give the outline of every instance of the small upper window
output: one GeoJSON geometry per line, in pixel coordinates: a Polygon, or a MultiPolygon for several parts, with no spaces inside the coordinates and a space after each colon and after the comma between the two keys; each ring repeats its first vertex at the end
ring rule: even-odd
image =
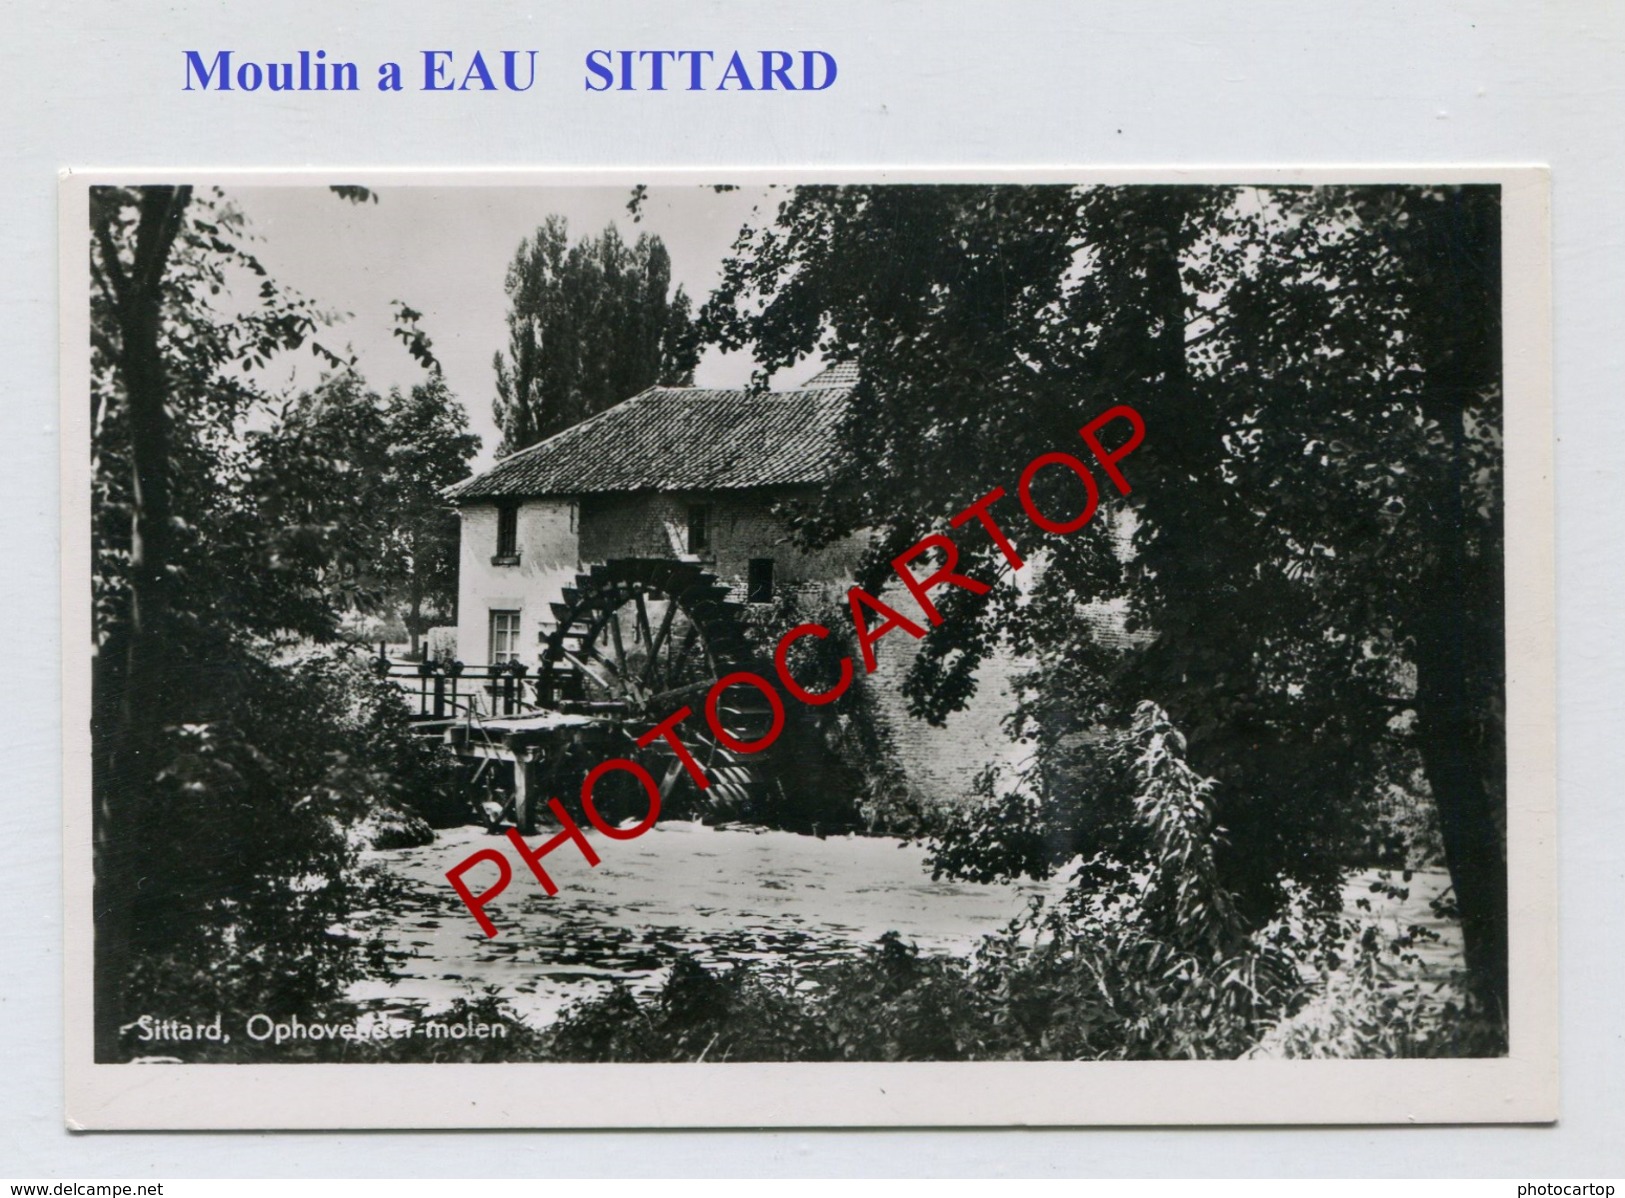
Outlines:
{"type": "Polygon", "coordinates": [[[506,504],[498,507],[496,555],[500,557],[512,557],[518,555],[517,539],[518,505],[506,504]]]}
{"type": "Polygon", "coordinates": [[[747,582],[747,601],[753,603],[768,603],[774,600],[774,558],[758,558],[749,560],[747,582]]]}
{"type": "Polygon", "coordinates": [[[702,553],[710,548],[709,506],[702,504],[695,504],[688,507],[688,524],[687,547],[689,553],[702,553]]]}

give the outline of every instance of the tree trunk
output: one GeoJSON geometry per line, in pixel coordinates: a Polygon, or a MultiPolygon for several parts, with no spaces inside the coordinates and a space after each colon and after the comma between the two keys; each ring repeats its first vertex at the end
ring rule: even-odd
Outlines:
{"type": "Polygon", "coordinates": [[[407,577],[408,597],[408,612],[405,621],[410,639],[410,653],[413,658],[418,658],[421,634],[424,630],[422,612],[425,595],[424,577],[425,561],[423,550],[423,538],[415,531],[410,535],[409,546],[411,566],[407,577]]]}
{"type": "Polygon", "coordinates": [[[1446,439],[1440,470],[1424,481],[1424,568],[1413,629],[1419,749],[1438,810],[1447,861],[1460,912],[1472,997],[1482,1010],[1505,1020],[1508,1013],[1507,876],[1504,841],[1504,736],[1505,640],[1502,514],[1497,496],[1486,525],[1476,508],[1466,417],[1471,410],[1481,422],[1498,416],[1501,363],[1499,199],[1494,188],[1456,188],[1426,213],[1416,254],[1417,307],[1432,317],[1421,411],[1446,439]]]}
{"type": "Polygon", "coordinates": [[[132,260],[127,270],[119,258],[107,210],[93,216],[103,269],[113,289],[120,342],[116,365],[124,386],[129,426],[132,509],[129,573],[130,605],[124,636],[123,676],[119,693],[107,696],[112,727],[100,730],[108,737],[93,813],[95,965],[95,1057],[103,1062],[120,1060],[119,1041],[136,923],[134,905],[143,846],[141,800],[150,781],[165,702],[163,629],[167,607],[170,521],[167,383],[159,342],[163,277],[191,188],[151,187],[142,189],[132,260]]]}
{"type": "Polygon", "coordinates": [[[1479,737],[1482,714],[1474,708],[1485,700],[1470,693],[1466,683],[1466,640],[1459,611],[1435,611],[1427,620],[1432,629],[1417,641],[1418,742],[1425,772],[1438,811],[1446,859],[1461,918],[1465,958],[1473,998],[1485,1011],[1505,1020],[1508,1000],[1507,871],[1496,806],[1486,782],[1479,737]]]}
{"type": "Polygon", "coordinates": [[[1481,1009],[1505,1020],[1508,999],[1507,878],[1504,844],[1504,779],[1492,779],[1492,770],[1505,767],[1499,744],[1505,734],[1496,689],[1504,687],[1504,630],[1499,555],[1474,557],[1468,553],[1468,461],[1462,412],[1468,395],[1449,390],[1434,393],[1423,408],[1445,433],[1449,450],[1444,468],[1428,488],[1431,572],[1424,576],[1412,629],[1416,670],[1417,743],[1438,813],[1445,855],[1461,917],[1466,962],[1472,996],[1481,1009]]]}

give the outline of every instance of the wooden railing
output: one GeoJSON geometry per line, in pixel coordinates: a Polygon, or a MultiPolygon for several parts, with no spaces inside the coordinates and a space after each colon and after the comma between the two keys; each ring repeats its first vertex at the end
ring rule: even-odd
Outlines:
{"type": "Polygon", "coordinates": [[[401,689],[418,720],[454,720],[517,715],[540,709],[536,699],[536,681],[522,663],[471,666],[458,662],[400,660],[381,655],[373,660],[375,669],[401,689]]]}

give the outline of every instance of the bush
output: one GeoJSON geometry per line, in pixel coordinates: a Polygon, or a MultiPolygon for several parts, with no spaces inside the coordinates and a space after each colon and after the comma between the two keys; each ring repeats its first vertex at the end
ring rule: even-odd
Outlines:
{"type": "Polygon", "coordinates": [[[398,696],[369,670],[363,656],[340,648],[275,662],[245,654],[217,674],[218,717],[165,728],[149,751],[153,781],[142,787],[126,785],[133,833],[123,846],[144,880],[131,906],[132,938],[126,1010],[170,1012],[311,1010],[336,1000],[350,983],[382,964],[380,946],[348,928],[351,913],[372,906],[380,876],[358,866],[357,849],[365,829],[393,822],[396,832],[420,843],[425,825],[412,812],[450,801],[463,782],[455,762],[410,733],[398,696]]]}
{"type": "Polygon", "coordinates": [[[1498,1056],[1506,1053],[1504,1024],[1472,1012],[1462,970],[1433,981],[1416,978],[1411,947],[1414,931],[1386,944],[1376,927],[1342,923],[1342,952],[1323,960],[1313,992],[1298,1010],[1272,1025],[1249,1055],[1278,1058],[1405,1058],[1498,1056]]]}
{"type": "Polygon", "coordinates": [[[741,964],[714,973],[682,958],[660,990],[640,1000],[624,988],[572,1006],[544,1036],[548,1058],[569,1061],[971,1061],[976,1060],[1233,1058],[1243,1054],[1304,992],[1288,955],[1276,944],[1249,945],[1223,958],[1205,959],[1139,933],[1129,912],[1081,919],[1067,912],[1039,910],[981,945],[968,959],[924,953],[890,932],[854,961],[804,971],[772,970],[741,964]]]}
{"type": "Polygon", "coordinates": [[[434,841],[434,830],[418,815],[385,806],[378,806],[369,811],[362,819],[347,829],[348,839],[353,846],[362,850],[389,850],[424,846],[434,841]]]}
{"type": "Polygon", "coordinates": [[[687,956],[678,959],[660,990],[641,1001],[618,984],[606,996],[574,1003],[544,1035],[545,1054],[553,1060],[605,1062],[796,1061],[833,1059],[826,1032],[786,976],[743,964],[713,974],[687,956]]]}

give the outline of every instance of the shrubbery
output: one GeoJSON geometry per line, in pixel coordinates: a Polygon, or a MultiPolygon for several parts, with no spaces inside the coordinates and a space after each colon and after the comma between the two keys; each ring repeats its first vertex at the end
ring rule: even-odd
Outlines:
{"type": "Polygon", "coordinates": [[[681,958],[659,990],[640,999],[622,986],[571,1007],[538,1040],[539,1059],[567,1061],[885,1061],[1234,1059],[1242,1056],[1345,1057],[1496,1055],[1506,1050],[1497,1021],[1468,1017],[1459,976],[1435,983],[1417,980],[1416,928],[1396,937],[1327,910],[1298,889],[1276,920],[1225,945],[1207,945],[1156,931],[1155,908],[1127,897],[1144,877],[1118,891],[1080,896],[1048,909],[1041,904],[965,957],[927,954],[889,933],[854,961],[801,971],[743,963],[711,971],[681,958]]]}
{"type": "Polygon", "coordinates": [[[1260,1057],[1349,1059],[1490,1056],[1506,1054],[1505,1025],[1474,1010],[1468,999],[1464,973],[1458,970],[1442,980],[1431,982],[1405,976],[1399,946],[1384,946],[1376,929],[1368,926],[1351,937],[1350,952],[1337,968],[1323,970],[1309,999],[1300,1008],[1268,1029],[1249,1055],[1260,1057]]]}
{"type": "Polygon", "coordinates": [[[151,752],[155,778],[148,787],[126,791],[141,802],[129,825],[142,831],[140,841],[125,847],[146,864],[132,913],[131,967],[127,1011],[308,1010],[333,1001],[366,970],[383,966],[378,947],[345,927],[352,913],[375,902],[382,877],[360,866],[353,828],[381,820],[406,827],[466,801],[461,770],[442,750],[411,735],[397,693],[372,673],[362,653],[339,649],[305,652],[297,660],[272,662],[246,653],[215,680],[219,717],[166,728],[151,752]]]}
{"type": "Polygon", "coordinates": [[[583,1061],[907,1061],[1167,1059],[1237,1057],[1248,1051],[1275,1019],[1284,1015],[1307,994],[1287,955],[1272,945],[1250,944],[1225,959],[1205,960],[1132,928],[1133,916],[1102,915],[1086,919],[1049,911],[987,939],[968,959],[925,953],[890,933],[854,961],[799,973],[744,964],[713,973],[686,959],[678,963],[660,990],[640,1001],[623,988],[573,1006],[542,1037],[547,1059],[583,1061]]]}

